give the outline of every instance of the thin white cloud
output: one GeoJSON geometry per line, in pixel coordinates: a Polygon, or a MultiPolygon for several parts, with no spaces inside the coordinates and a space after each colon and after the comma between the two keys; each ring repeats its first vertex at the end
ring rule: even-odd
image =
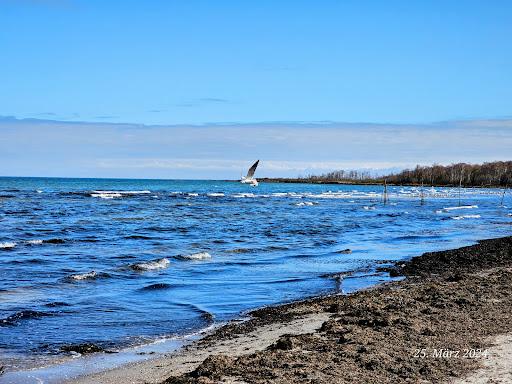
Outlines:
{"type": "Polygon", "coordinates": [[[512,120],[486,120],[443,122],[427,125],[418,125],[318,123],[278,123],[236,124],[153,126],[130,124],[59,122],[47,120],[0,118],[0,175],[186,178],[235,178],[256,159],[261,159],[259,176],[296,176],[300,174],[320,173],[338,169],[368,169],[377,170],[402,168],[422,164],[461,162],[475,163],[498,160],[510,160],[512,143],[512,120]]]}
{"type": "MultiPolygon", "coordinates": [[[[98,167],[108,169],[149,169],[175,169],[198,170],[236,170],[248,168],[253,161],[241,160],[197,159],[134,158],[126,158],[124,159],[99,159],[97,162],[98,167]]],[[[335,169],[372,169],[377,170],[386,169],[403,166],[403,163],[362,161],[334,162],[281,161],[272,160],[268,161],[262,161],[259,168],[260,172],[270,172],[274,171],[287,172],[291,171],[302,172],[309,170],[328,171],[335,169]]]]}

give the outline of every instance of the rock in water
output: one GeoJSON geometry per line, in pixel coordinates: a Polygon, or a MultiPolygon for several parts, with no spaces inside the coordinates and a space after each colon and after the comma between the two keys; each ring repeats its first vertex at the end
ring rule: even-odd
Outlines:
{"type": "Polygon", "coordinates": [[[82,354],[86,354],[100,352],[105,352],[105,349],[95,344],[91,343],[84,343],[80,344],[76,344],[64,345],[60,347],[60,350],[64,352],[74,352],[82,354]]]}

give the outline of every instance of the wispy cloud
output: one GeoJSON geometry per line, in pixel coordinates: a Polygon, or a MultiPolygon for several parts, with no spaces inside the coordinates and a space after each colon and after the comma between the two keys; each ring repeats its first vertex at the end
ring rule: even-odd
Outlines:
{"type": "Polygon", "coordinates": [[[201,98],[190,100],[185,101],[175,104],[175,106],[180,107],[184,107],[188,108],[193,107],[198,107],[216,104],[224,104],[231,103],[231,101],[227,99],[214,97],[203,97],[205,98],[201,98]]]}
{"type": "Polygon", "coordinates": [[[377,124],[324,122],[231,124],[151,126],[133,124],[65,122],[33,119],[18,120],[12,117],[0,117],[0,175],[132,177],[183,178],[235,178],[255,160],[260,159],[259,176],[296,176],[300,174],[317,173],[338,169],[369,169],[376,170],[404,168],[420,164],[509,160],[512,143],[512,119],[441,122],[432,124],[377,124]]]}
{"type": "Polygon", "coordinates": [[[31,114],[32,116],[41,117],[53,117],[57,116],[57,114],[53,112],[41,112],[39,113],[35,113],[31,114]]]}
{"type": "Polygon", "coordinates": [[[101,116],[96,116],[93,118],[98,119],[115,119],[119,118],[119,116],[111,115],[99,115],[101,116]]]}
{"type": "MultiPolygon", "coordinates": [[[[99,167],[107,169],[182,169],[194,171],[213,171],[222,170],[220,171],[232,170],[236,172],[240,170],[245,170],[251,165],[253,161],[238,159],[226,160],[212,159],[192,159],[152,158],[117,158],[115,159],[99,159],[97,163],[99,167]]],[[[366,169],[379,170],[395,168],[405,165],[403,163],[385,162],[376,162],[368,161],[364,162],[350,161],[341,162],[329,161],[321,162],[309,161],[293,161],[263,160],[259,168],[260,172],[283,172],[328,171],[336,169],[366,169]]]]}

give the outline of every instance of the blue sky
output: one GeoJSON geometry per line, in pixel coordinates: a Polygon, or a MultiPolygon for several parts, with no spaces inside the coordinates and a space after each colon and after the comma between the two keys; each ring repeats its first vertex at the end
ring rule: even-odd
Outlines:
{"type": "MultiPolygon", "coordinates": [[[[81,134],[101,141],[102,127],[117,123],[169,126],[167,133],[179,126],[181,135],[195,137],[187,126],[198,125],[220,132],[219,123],[227,123],[239,129],[239,140],[245,140],[246,124],[268,127],[307,130],[313,135],[324,125],[336,132],[335,123],[370,123],[401,126],[430,127],[441,121],[452,121],[444,130],[457,129],[461,120],[478,121],[493,119],[507,122],[511,115],[512,83],[512,1],[306,1],[150,0],[146,1],[52,0],[0,0],[0,116],[68,122],[91,122],[81,134]],[[328,122],[323,124],[303,125],[310,122],[328,122]]],[[[367,155],[366,163],[402,165],[409,163],[389,152],[386,161],[367,155]]],[[[182,159],[202,158],[196,152],[211,150],[208,143],[196,138],[195,149],[180,155],[182,159]]],[[[493,155],[472,156],[453,154],[453,161],[476,161],[493,155]]],[[[6,127],[19,127],[4,120],[0,126],[0,143],[6,143],[6,127]]],[[[269,142],[264,155],[275,158],[283,153],[269,142]]],[[[236,156],[247,162],[260,156],[257,149],[236,156]]],[[[344,157],[334,151],[326,161],[333,165],[345,162],[344,157]]],[[[320,154],[304,152],[302,161],[315,162],[320,154]]],[[[85,169],[63,169],[62,174],[82,174],[85,169]]],[[[216,161],[233,160],[227,154],[215,153],[216,161]]],[[[49,129],[50,122],[44,125],[33,123],[31,129],[49,129]]],[[[410,147],[421,146],[420,142],[411,138],[410,147]]],[[[3,168],[0,174],[12,173],[14,168],[3,168]]],[[[117,150],[115,140],[110,147],[114,154],[117,150]]],[[[168,169],[159,176],[177,173],[168,169]]],[[[136,151],[126,157],[138,159],[136,151]]],[[[228,169],[215,173],[224,176],[228,169]]],[[[349,125],[356,133],[359,126],[349,125]]],[[[83,160],[93,162],[96,158],[91,157],[83,160]]]]}

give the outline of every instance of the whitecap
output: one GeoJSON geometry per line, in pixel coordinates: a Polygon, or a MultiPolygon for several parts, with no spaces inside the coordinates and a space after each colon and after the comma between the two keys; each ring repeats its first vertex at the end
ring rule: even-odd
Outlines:
{"type": "Polygon", "coordinates": [[[101,198],[106,199],[120,198],[126,195],[152,194],[150,193],[152,192],[148,190],[134,191],[120,191],[94,190],[90,195],[93,197],[101,198]]]}
{"type": "Polygon", "coordinates": [[[297,206],[312,206],[316,204],[312,202],[300,202],[295,204],[297,206]]]}
{"type": "Polygon", "coordinates": [[[151,191],[147,190],[135,190],[131,191],[127,190],[114,191],[104,190],[95,190],[91,192],[100,194],[104,193],[105,194],[115,194],[128,195],[147,194],[151,194],[151,191]]]}
{"type": "Polygon", "coordinates": [[[27,243],[33,245],[38,245],[43,244],[43,240],[42,240],[36,239],[38,240],[28,240],[27,243]]]}
{"type": "Polygon", "coordinates": [[[182,255],[176,256],[176,258],[184,260],[200,260],[211,259],[212,256],[207,252],[199,252],[201,253],[196,253],[188,255],[182,255]]]}
{"type": "Polygon", "coordinates": [[[479,215],[462,215],[460,216],[456,216],[452,217],[452,219],[457,220],[470,219],[474,219],[482,217],[479,215]]]}
{"type": "Polygon", "coordinates": [[[222,197],[226,195],[223,193],[208,193],[207,196],[214,197],[222,197]]]}
{"type": "Polygon", "coordinates": [[[363,209],[366,210],[374,210],[377,209],[373,206],[363,206],[363,209]]]}
{"type": "Polygon", "coordinates": [[[92,197],[100,198],[105,199],[121,198],[122,196],[121,194],[117,193],[92,193],[91,196],[92,197]]]}
{"type": "Polygon", "coordinates": [[[4,243],[0,243],[0,249],[10,249],[15,247],[17,243],[15,242],[2,242],[4,243]]]}
{"type": "Polygon", "coordinates": [[[236,193],[238,194],[233,194],[232,197],[237,198],[253,198],[256,196],[252,193],[236,193]]]}
{"type": "Polygon", "coordinates": [[[465,205],[465,206],[447,207],[443,208],[443,211],[449,211],[463,209],[475,209],[479,207],[476,205],[465,205]]]}
{"type": "Polygon", "coordinates": [[[170,262],[167,258],[163,258],[161,259],[160,259],[148,262],[145,262],[134,264],[131,267],[136,270],[143,271],[162,269],[167,268],[170,263],[170,262]]]}
{"type": "Polygon", "coordinates": [[[187,195],[192,197],[196,197],[200,195],[197,193],[188,193],[187,195]]]}
{"type": "Polygon", "coordinates": [[[91,271],[86,273],[80,274],[71,275],[70,278],[70,279],[77,280],[83,280],[92,279],[96,278],[97,274],[97,272],[95,271],[91,271]]]}
{"type": "Polygon", "coordinates": [[[41,190],[36,190],[37,193],[43,193],[43,191],[41,190]]]}

